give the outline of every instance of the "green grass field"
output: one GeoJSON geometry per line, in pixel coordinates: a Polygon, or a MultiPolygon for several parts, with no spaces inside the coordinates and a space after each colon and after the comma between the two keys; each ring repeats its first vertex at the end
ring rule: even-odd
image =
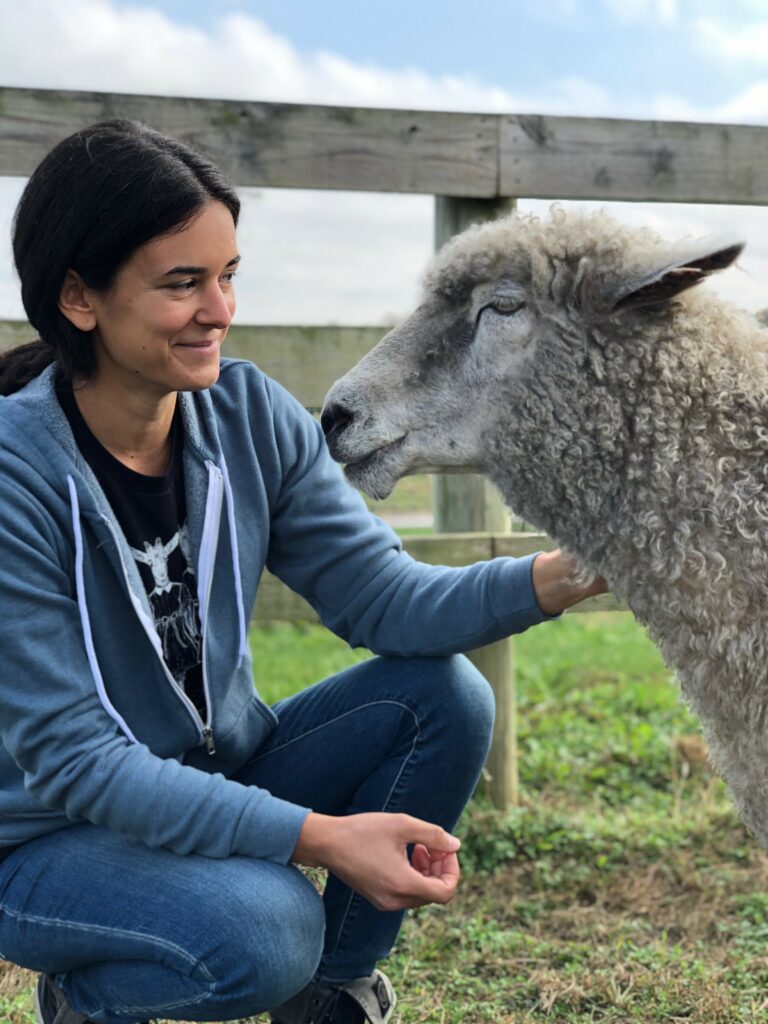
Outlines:
{"type": "MultiPolygon", "coordinates": [[[[521,807],[502,815],[476,797],[460,826],[464,877],[458,897],[446,908],[425,908],[411,915],[387,968],[399,993],[399,1024],[497,1024],[687,1022],[694,1024],[749,1024],[768,1021],[768,860],[738,822],[719,782],[710,772],[695,721],[682,705],[657,653],[628,614],[572,615],[532,630],[516,640],[520,719],[521,807]]],[[[362,657],[317,627],[277,625],[250,634],[260,689],[273,701],[362,657]]],[[[11,1024],[31,1024],[31,975],[8,968],[0,992],[0,1019],[11,1024]]]]}

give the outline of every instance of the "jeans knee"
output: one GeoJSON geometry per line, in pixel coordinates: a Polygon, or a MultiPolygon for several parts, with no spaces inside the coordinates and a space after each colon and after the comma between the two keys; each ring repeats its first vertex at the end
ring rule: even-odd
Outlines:
{"type": "Polygon", "coordinates": [[[278,945],[279,953],[273,960],[272,972],[269,981],[270,997],[267,1009],[278,1005],[305,987],[314,977],[322,956],[325,931],[325,912],[319,895],[313,902],[311,912],[303,911],[300,921],[287,922],[278,945]]]}
{"type": "Polygon", "coordinates": [[[212,987],[218,1016],[226,1013],[227,1019],[253,1016],[276,1006],[306,986],[315,974],[322,955],[325,929],[325,913],[321,898],[309,881],[296,868],[281,868],[288,877],[293,876],[289,885],[284,886],[279,898],[271,900],[267,909],[262,900],[251,915],[247,905],[239,907],[237,925],[230,927],[225,958],[226,963],[211,964],[211,973],[216,979],[212,987]]]}
{"type": "Polygon", "coordinates": [[[493,691],[488,681],[465,655],[456,655],[445,659],[445,677],[442,681],[441,696],[445,714],[460,735],[463,744],[473,744],[486,752],[492,736],[495,711],[495,701],[493,691]]]}

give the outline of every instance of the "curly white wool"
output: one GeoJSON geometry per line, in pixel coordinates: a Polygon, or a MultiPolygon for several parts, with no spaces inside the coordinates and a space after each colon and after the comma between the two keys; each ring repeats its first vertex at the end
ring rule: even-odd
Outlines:
{"type": "Polygon", "coordinates": [[[724,775],[743,818],[768,847],[768,330],[707,290],[690,287],[736,260],[742,246],[695,242],[672,246],[650,231],[625,227],[603,213],[588,215],[555,209],[547,220],[517,215],[470,229],[443,247],[426,274],[422,304],[332,388],[323,413],[331,450],[354,483],[378,498],[387,494],[401,475],[428,467],[483,470],[495,481],[510,506],[577,556],[583,578],[600,574],[641,620],[678,674],[685,696],[702,719],[714,761],[724,775]]]}
{"type": "Polygon", "coordinates": [[[540,349],[534,392],[529,381],[501,381],[494,397],[496,420],[488,435],[490,474],[512,507],[555,537],[579,558],[588,574],[603,574],[618,597],[627,602],[677,672],[685,696],[702,719],[714,762],[726,779],[741,815],[764,845],[768,843],[768,334],[756,320],[705,290],[684,291],[667,302],[611,313],[611,296],[675,254],[654,233],[626,228],[603,214],[584,216],[555,211],[548,221],[518,217],[472,229],[451,242],[435,259],[426,279],[426,291],[456,302],[479,280],[505,272],[525,281],[541,315],[554,329],[538,341],[540,349]]]}

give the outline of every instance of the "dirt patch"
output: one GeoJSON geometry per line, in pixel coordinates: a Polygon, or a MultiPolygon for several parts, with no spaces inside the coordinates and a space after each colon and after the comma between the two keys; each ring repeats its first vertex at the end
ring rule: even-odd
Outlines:
{"type": "Polygon", "coordinates": [[[13,997],[34,986],[37,975],[32,972],[28,971],[6,961],[0,961],[0,995],[7,997],[13,997]]]}

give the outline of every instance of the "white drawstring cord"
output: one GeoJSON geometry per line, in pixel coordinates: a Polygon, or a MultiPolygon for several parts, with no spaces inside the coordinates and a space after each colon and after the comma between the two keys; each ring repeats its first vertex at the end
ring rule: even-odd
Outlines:
{"type": "Polygon", "coordinates": [[[68,474],[67,479],[70,497],[75,549],[75,580],[77,601],[88,660],[100,700],[105,710],[133,744],[138,741],[123,718],[112,704],[107,694],[94,647],[90,622],[86,603],[83,570],[83,542],[80,521],[79,502],[73,477],[68,474]]]}
{"type": "Polygon", "coordinates": [[[231,486],[226,461],[222,455],[220,463],[226,497],[234,580],[240,632],[240,641],[238,653],[238,667],[241,665],[247,650],[247,628],[245,618],[244,602],[240,572],[239,554],[236,529],[236,519],[233,492],[231,486]]]}

